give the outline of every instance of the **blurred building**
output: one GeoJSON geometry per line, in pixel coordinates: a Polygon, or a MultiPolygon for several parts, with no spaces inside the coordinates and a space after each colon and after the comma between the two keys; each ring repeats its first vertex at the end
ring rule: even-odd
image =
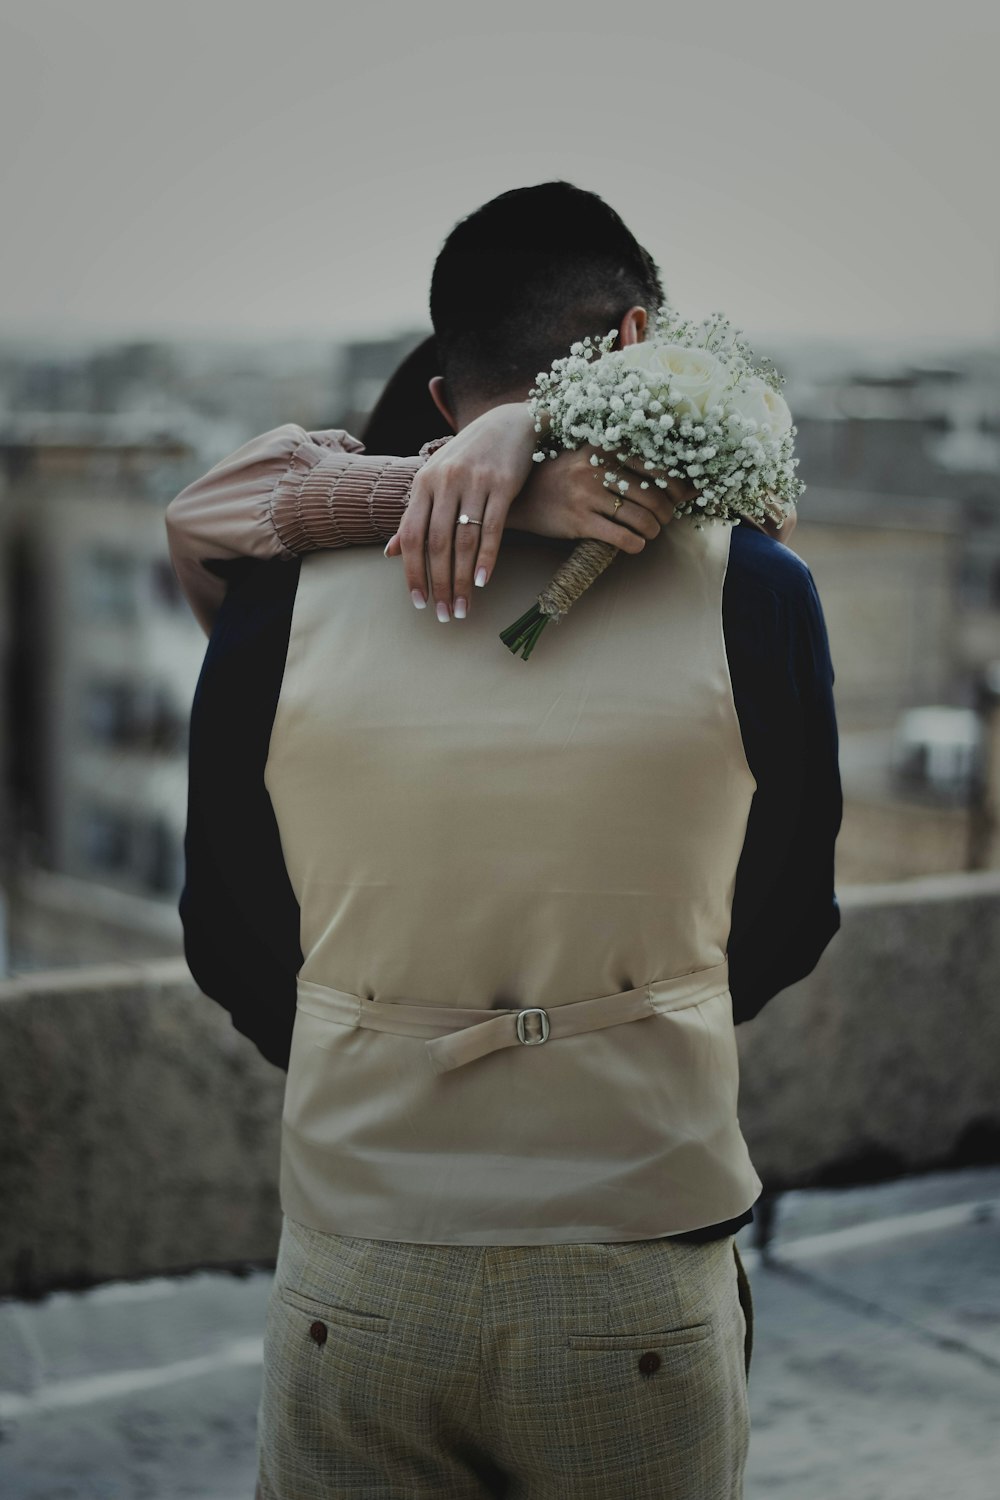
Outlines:
{"type": "MultiPolygon", "coordinates": [[[[981,757],[969,756],[959,779],[898,775],[898,737],[911,714],[930,708],[973,711],[979,700],[982,681],[1000,655],[1000,356],[972,352],[946,365],[832,373],[821,379],[801,379],[788,392],[796,420],[801,475],[807,485],[792,546],[811,566],[822,598],[836,671],[846,809],[839,854],[842,880],[877,880],[966,868],[984,842],[976,824],[981,757]]],[[[927,767],[944,749],[926,746],[927,767]]]]}
{"type": "Polygon", "coordinates": [[[901,711],[930,703],[971,704],[980,673],[1000,654],[1000,357],[982,354],[948,367],[914,367],[889,374],[854,373],[806,386],[793,395],[801,475],[807,483],[794,544],[813,568],[827,612],[838,670],[838,704],[847,727],[892,723],[901,711]]]}
{"type": "Polygon", "coordinates": [[[200,433],[209,463],[253,435],[292,420],[309,429],[334,426],[345,403],[343,347],[327,337],[310,340],[249,339],[244,342],[207,339],[171,343],[142,341],[76,349],[21,343],[0,350],[0,410],[19,416],[47,413],[69,417],[79,413],[178,424],[200,433]]]}
{"type": "MultiPolygon", "coordinates": [[[[73,351],[33,347],[0,350],[0,679],[8,710],[0,721],[0,854],[78,880],[172,904],[179,881],[185,793],[184,745],[188,708],[204,642],[178,595],[165,548],[162,508],[185,484],[255,433],[291,420],[309,428],[342,426],[359,435],[388,377],[427,334],[424,329],[339,346],[328,340],[130,344],[73,351]]],[[[826,611],[836,671],[847,811],[841,846],[841,880],[881,880],[963,867],[997,844],[973,826],[976,798],[985,807],[978,761],[944,792],[939,778],[899,777],[892,762],[903,716],[926,708],[971,709],[982,702],[982,682],[1000,656],[1000,355],[966,350],[933,365],[880,361],[802,345],[798,352],[774,350],[798,428],[799,471],[807,484],[793,545],[813,569],[826,611]]]]}
{"type": "Polygon", "coordinates": [[[186,798],[186,725],[205,640],[182,599],[168,559],[163,519],[165,506],[188,482],[255,434],[291,420],[311,429],[340,425],[347,400],[343,349],[326,337],[309,340],[133,342],[98,347],[8,342],[0,351],[0,845],[0,974],[9,956],[18,969],[88,960],[101,948],[119,954],[175,951],[186,798]]]}
{"type": "Polygon", "coordinates": [[[7,784],[10,801],[6,819],[8,858],[127,891],[174,897],[179,885],[185,800],[186,720],[205,640],[186,609],[166,554],[162,509],[174,493],[205,467],[195,437],[146,417],[50,414],[10,414],[0,430],[0,452],[6,489],[3,538],[7,633],[7,784]]]}
{"type": "Polygon", "coordinates": [[[930,702],[964,701],[973,664],[965,661],[962,621],[961,566],[966,544],[961,503],[948,499],[820,488],[811,484],[801,501],[800,516],[792,544],[814,573],[826,616],[837,675],[837,705],[845,730],[891,724],[902,710],[930,702]]]}

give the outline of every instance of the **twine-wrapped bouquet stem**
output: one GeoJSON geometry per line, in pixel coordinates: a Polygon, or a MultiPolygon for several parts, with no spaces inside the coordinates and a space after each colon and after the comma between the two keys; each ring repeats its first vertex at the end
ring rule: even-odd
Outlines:
{"type": "Polygon", "coordinates": [[[526,661],[549,619],[558,619],[566,614],[572,605],[614,560],[620,549],[598,539],[587,539],[577,544],[570,555],[559,567],[548,585],[539,595],[536,603],[499,636],[515,655],[520,651],[526,661]]]}

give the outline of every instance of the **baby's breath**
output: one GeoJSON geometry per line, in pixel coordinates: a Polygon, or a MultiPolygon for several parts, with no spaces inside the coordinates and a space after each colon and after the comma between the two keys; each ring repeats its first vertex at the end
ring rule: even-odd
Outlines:
{"type": "MultiPolygon", "coordinates": [[[[668,301],[655,317],[647,344],[709,351],[721,364],[725,376],[708,406],[693,419],[680,391],[665,369],[631,367],[625,350],[614,350],[618,330],[574,342],[569,354],[538,375],[529,397],[538,432],[547,413],[549,454],[590,444],[597,450],[590,463],[604,465],[604,454],[613,455],[619,463],[638,460],[646,471],[658,471],[653,483],[661,489],[669,487],[662,474],[688,480],[698,493],[675,513],[697,515],[697,526],[704,520],[784,519],[805,487],[795,474],[794,425],[779,433],[734,409],[732,402],[756,380],[778,394],[785,379],[770,362],[758,361],[748,343],[720,311],[699,322],[682,319],[668,301]]],[[[609,469],[604,479],[624,493],[628,483],[609,469]]]]}

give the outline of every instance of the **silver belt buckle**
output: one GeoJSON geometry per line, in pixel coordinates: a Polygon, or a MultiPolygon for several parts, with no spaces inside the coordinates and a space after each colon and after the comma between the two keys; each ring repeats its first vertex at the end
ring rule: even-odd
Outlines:
{"type": "Polygon", "coordinates": [[[529,1008],[518,1012],[516,1019],[516,1029],[518,1038],[521,1043],[528,1045],[535,1045],[545,1041],[549,1037],[550,1028],[548,1015],[546,1010],[541,1008],[529,1008]],[[536,1015],[541,1017],[541,1036],[530,1038],[525,1034],[524,1018],[530,1015],[536,1015]]]}

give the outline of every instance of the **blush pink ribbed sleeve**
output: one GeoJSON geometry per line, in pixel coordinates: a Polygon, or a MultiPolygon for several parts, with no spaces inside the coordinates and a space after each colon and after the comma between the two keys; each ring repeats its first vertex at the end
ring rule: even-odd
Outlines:
{"type": "Polygon", "coordinates": [[[225,593],[226,584],[205,564],[242,557],[285,560],[304,552],[385,541],[397,531],[415,474],[447,438],[432,440],[414,457],[368,456],[359,440],[339,429],[308,432],[295,424],[285,424],[250,440],[187,487],[167,506],[166,523],[171,560],[184,593],[202,628],[209,633],[225,593]]]}

